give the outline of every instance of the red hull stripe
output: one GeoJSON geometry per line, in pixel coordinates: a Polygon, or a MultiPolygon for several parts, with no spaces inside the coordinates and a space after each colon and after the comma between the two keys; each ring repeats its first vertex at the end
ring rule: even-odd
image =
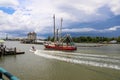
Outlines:
{"type": "Polygon", "coordinates": [[[62,50],[76,50],[77,48],[73,46],[55,46],[45,45],[45,48],[49,49],[62,50]]]}

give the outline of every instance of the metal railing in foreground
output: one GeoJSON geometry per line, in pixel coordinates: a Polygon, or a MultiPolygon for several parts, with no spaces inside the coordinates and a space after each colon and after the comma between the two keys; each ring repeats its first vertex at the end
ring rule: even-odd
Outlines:
{"type": "Polygon", "coordinates": [[[4,74],[9,80],[21,80],[19,79],[15,76],[10,73],[4,69],[5,68],[0,67],[0,80],[4,80],[3,77],[4,74]]]}

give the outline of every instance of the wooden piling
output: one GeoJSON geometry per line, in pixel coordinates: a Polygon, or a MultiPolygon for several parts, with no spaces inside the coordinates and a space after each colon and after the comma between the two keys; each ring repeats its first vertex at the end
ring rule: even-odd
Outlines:
{"type": "Polygon", "coordinates": [[[5,53],[4,52],[4,48],[2,46],[1,51],[1,55],[2,57],[5,53]]]}
{"type": "Polygon", "coordinates": [[[14,49],[14,54],[16,54],[16,46],[14,49]]]}
{"type": "Polygon", "coordinates": [[[0,80],[2,80],[3,79],[2,74],[0,71],[0,80]]]}
{"type": "Polygon", "coordinates": [[[0,58],[2,56],[1,49],[0,51],[0,58]]]}

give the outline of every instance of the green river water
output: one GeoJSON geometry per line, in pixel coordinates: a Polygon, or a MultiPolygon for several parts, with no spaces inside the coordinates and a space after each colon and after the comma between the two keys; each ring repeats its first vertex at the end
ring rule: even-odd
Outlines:
{"type": "MultiPolygon", "coordinates": [[[[43,45],[27,44],[21,44],[20,42],[16,41],[7,41],[5,43],[7,47],[18,47],[16,48],[22,51],[25,51],[25,54],[17,55],[5,56],[0,58],[0,67],[2,67],[16,76],[22,80],[120,80],[120,44],[110,44],[99,47],[78,47],[77,51],[72,52],[54,51],[48,50],[44,50],[44,46],[43,45]],[[29,51],[31,47],[32,46],[36,46],[34,47],[38,50],[34,53],[33,53],[29,51]]],[[[81,45],[97,45],[95,44],[78,44],[81,45]]]]}

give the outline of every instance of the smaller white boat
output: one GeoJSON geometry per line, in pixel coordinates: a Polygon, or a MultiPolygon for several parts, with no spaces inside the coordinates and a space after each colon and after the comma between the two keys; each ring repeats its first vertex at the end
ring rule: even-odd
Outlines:
{"type": "Polygon", "coordinates": [[[36,50],[34,46],[32,46],[30,50],[30,52],[35,52],[36,50]]]}

